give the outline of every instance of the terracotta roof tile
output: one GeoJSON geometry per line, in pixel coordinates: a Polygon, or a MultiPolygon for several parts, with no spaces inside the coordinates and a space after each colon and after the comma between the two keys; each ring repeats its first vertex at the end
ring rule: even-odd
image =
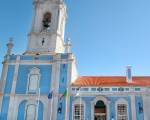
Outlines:
{"type": "Polygon", "coordinates": [[[132,78],[132,82],[130,83],[126,82],[126,77],[124,76],[81,76],[73,83],[71,84],[74,86],[150,86],[150,76],[133,76],[132,78]]]}

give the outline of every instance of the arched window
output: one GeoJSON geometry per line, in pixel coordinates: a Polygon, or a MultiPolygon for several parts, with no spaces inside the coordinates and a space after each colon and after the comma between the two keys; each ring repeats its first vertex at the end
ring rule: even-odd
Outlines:
{"type": "Polygon", "coordinates": [[[48,12],[44,14],[43,21],[42,20],[43,24],[43,29],[45,30],[49,30],[50,28],[51,18],[51,14],[52,13],[48,12]]]}
{"type": "Polygon", "coordinates": [[[28,104],[30,105],[27,105],[26,111],[26,115],[25,120],[36,120],[36,112],[37,108],[36,110],[36,105],[32,104],[28,104]]]}
{"type": "Polygon", "coordinates": [[[94,119],[97,120],[106,120],[107,113],[106,115],[107,112],[106,109],[106,105],[105,104],[102,100],[98,100],[95,105],[94,108],[95,108],[94,113],[94,119]]]}
{"type": "Polygon", "coordinates": [[[39,87],[40,73],[39,74],[40,70],[38,68],[35,68],[31,69],[29,74],[28,77],[28,93],[36,93],[37,92],[39,87]]]}

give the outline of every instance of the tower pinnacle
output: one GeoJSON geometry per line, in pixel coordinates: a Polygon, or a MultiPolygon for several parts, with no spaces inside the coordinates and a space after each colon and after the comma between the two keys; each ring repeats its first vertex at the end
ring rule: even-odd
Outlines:
{"type": "Polygon", "coordinates": [[[12,41],[14,40],[11,38],[10,38],[8,43],[6,44],[7,48],[7,55],[11,55],[12,50],[13,46],[14,46],[12,41]]]}

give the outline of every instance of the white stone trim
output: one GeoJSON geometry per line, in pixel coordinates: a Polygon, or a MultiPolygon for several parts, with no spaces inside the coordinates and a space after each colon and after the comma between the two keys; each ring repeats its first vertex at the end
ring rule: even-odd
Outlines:
{"type": "Polygon", "coordinates": [[[86,107],[85,102],[82,98],[82,95],[80,99],[80,95],[78,99],[77,97],[72,103],[72,120],[75,120],[73,119],[74,117],[74,107],[76,104],[80,104],[80,101],[84,108],[84,120],[85,120],[86,115],[85,117],[86,113],[85,115],[86,111],[86,107]]]}
{"type": "MultiPolygon", "coordinates": [[[[5,62],[3,62],[3,67],[1,77],[0,84],[1,82],[0,87],[0,91],[3,95],[4,92],[6,81],[8,70],[8,64],[5,62]]],[[[0,113],[2,109],[3,96],[1,96],[0,103],[0,113]]]]}
{"type": "Polygon", "coordinates": [[[27,109],[29,105],[34,105],[36,109],[35,117],[38,113],[37,108],[37,102],[34,100],[30,100],[29,102],[28,100],[25,106],[25,114],[24,112],[25,116],[24,114],[24,120],[26,120],[27,109]]]}
{"type": "Polygon", "coordinates": [[[19,68],[19,66],[20,56],[17,56],[15,68],[14,73],[12,86],[11,93],[14,94],[15,94],[16,85],[18,74],[19,70],[18,72],[19,68]]]}
{"type": "Polygon", "coordinates": [[[131,95],[130,98],[131,96],[131,110],[132,116],[132,120],[136,120],[136,110],[135,99],[135,95],[131,95]]]}
{"type": "MultiPolygon", "coordinates": [[[[19,67],[20,56],[17,56],[15,67],[14,72],[12,86],[11,90],[11,94],[15,94],[16,84],[18,75],[18,71],[19,67]]],[[[13,97],[10,97],[10,103],[9,107],[8,111],[9,109],[8,114],[8,119],[16,118],[15,117],[15,113],[14,115],[15,109],[14,111],[15,106],[14,108],[15,99],[15,96],[11,96],[13,97]],[[12,113],[13,113],[13,114],[12,115],[12,113]]]]}
{"type": "MultiPolygon", "coordinates": [[[[59,91],[59,87],[60,73],[60,63],[57,61],[56,60],[54,64],[53,62],[52,69],[52,80],[51,84],[52,86],[51,87],[54,91],[54,93],[58,93],[59,91]]],[[[57,118],[57,111],[58,101],[58,97],[53,97],[53,109],[52,116],[52,120],[56,120],[57,118]]],[[[59,54],[55,56],[55,59],[60,59],[61,55],[60,56],[59,54]]]]}
{"type": "Polygon", "coordinates": [[[40,88],[40,77],[41,79],[40,69],[36,67],[32,67],[34,68],[30,69],[30,72],[28,73],[27,84],[26,94],[30,93],[29,89],[30,77],[32,75],[38,75],[38,90],[37,88],[36,93],[38,93],[40,88]]]}
{"type": "MultiPolygon", "coordinates": [[[[67,85],[66,85],[68,89],[68,94],[70,94],[71,89],[70,85],[71,81],[71,76],[72,72],[71,74],[72,68],[72,62],[68,62],[67,73],[67,85]]],[[[70,97],[67,96],[66,98],[67,102],[67,109],[66,107],[67,110],[66,111],[70,111],[70,97]]],[[[66,119],[69,120],[70,113],[69,115],[69,113],[71,112],[68,112],[67,116],[68,115],[67,117],[66,115],[66,119]]]]}
{"type": "Polygon", "coordinates": [[[99,96],[95,98],[91,103],[91,120],[94,120],[94,106],[96,105],[97,101],[101,100],[102,101],[103,101],[106,106],[106,110],[107,114],[106,112],[107,116],[107,120],[111,119],[110,118],[110,101],[108,101],[105,97],[101,96],[99,96]]]}
{"type": "MultiPolygon", "coordinates": [[[[15,98],[15,102],[16,101],[14,105],[15,106],[14,110],[15,108],[15,114],[14,112],[15,116],[14,114],[15,118],[14,120],[16,120],[18,116],[18,110],[20,103],[24,101],[25,100],[27,100],[27,103],[31,102],[30,103],[34,101],[35,104],[38,99],[38,96],[16,96],[15,98]]],[[[50,114],[47,112],[49,107],[48,105],[49,99],[48,101],[47,95],[45,96],[40,96],[40,100],[39,98],[40,102],[42,102],[43,106],[43,120],[48,120],[49,118],[48,119],[47,114],[50,114]]]]}

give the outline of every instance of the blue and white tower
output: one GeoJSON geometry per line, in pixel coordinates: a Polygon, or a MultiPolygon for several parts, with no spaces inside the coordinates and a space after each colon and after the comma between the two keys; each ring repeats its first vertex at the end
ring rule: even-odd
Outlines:
{"type": "Polygon", "coordinates": [[[68,119],[69,115],[66,114],[66,111],[70,111],[69,110],[70,97],[63,97],[60,101],[59,97],[60,98],[66,90],[70,90],[69,86],[73,80],[77,79],[77,72],[75,62],[75,58],[70,49],[71,45],[70,41],[64,42],[64,36],[66,17],[67,15],[66,10],[66,6],[63,0],[33,0],[34,12],[32,26],[31,31],[29,34],[29,39],[27,49],[22,55],[15,55],[11,53],[13,44],[11,39],[7,45],[8,50],[3,62],[3,68],[0,83],[0,120],[61,120],[68,119]],[[52,99],[48,99],[48,93],[53,90],[53,95],[52,99]]]}

